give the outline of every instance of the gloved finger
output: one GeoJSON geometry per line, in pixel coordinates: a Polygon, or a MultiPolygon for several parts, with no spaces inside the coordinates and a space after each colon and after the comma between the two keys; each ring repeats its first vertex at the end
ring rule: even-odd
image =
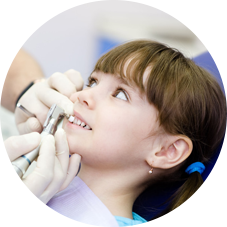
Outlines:
{"type": "Polygon", "coordinates": [[[59,162],[59,161],[55,156],[54,173],[52,180],[45,190],[43,192],[39,197],[39,198],[42,202],[46,204],[58,191],[62,184],[64,180],[64,176],[65,177],[62,172],[61,165],[59,162]]]}
{"type": "Polygon", "coordinates": [[[16,124],[18,124],[22,122],[24,122],[29,118],[22,110],[17,107],[16,106],[15,112],[16,120],[16,124]]]}
{"type": "Polygon", "coordinates": [[[56,155],[55,162],[54,172],[54,176],[52,181],[48,186],[44,192],[40,197],[41,200],[45,203],[47,203],[59,190],[61,186],[65,180],[67,172],[69,161],[69,151],[68,144],[64,130],[60,128],[55,134],[56,155]]]}
{"type": "Polygon", "coordinates": [[[58,159],[61,166],[61,167],[63,173],[65,177],[66,176],[68,168],[69,162],[69,150],[68,143],[65,132],[62,128],[60,128],[56,131],[55,136],[56,152],[56,156],[58,159]]]}
{"type": "Polygon", "coordinates": [[[12,161],[24,154],[25,154],[31,151],[36,148],[39,144],[41,140],[41,137],[39,133],[35,132],[32,133],[18,136],[15,136],[11,137],[6,140],[5,140],[4,144],[8,154],[10,161],[12,161]]]}
{"type": "Polygon", "coordinates": [[[57,131],[55,134],[56,154],[55,164],[54,173],[54,178],[52,182],[48,187],[47,190],[53,194],[57,193],[65,180],[67,173],[69,162],[69,153],[68,140],[67,142],[65,131],[61,128],[57,130],[57,131]]]}
{"type": "Polygon", "coordinates": [[[53,136],[51,135],[47,135],[42,142],[39,153],[36,166],[33,172],[26,177],[23,181],[30,190],[38,197],[40,197],[52,180],[54,175],[55,157],[55,141],[53,136]]]}
{"type": "Polygon", "coordinates": [[[53,104],[57,104],[60,107],[64,109],[67,114],[73,114],[73,103],[65,96],[61,94],[55,90],[54,90],[50,88],[44,88],[43,87],[42,92],[37,93],[38,98],[47,106],[51,107],[53,104]]]}
{"type": "Polygon", "coordinates": [[[43,141],[40,150],[40,154],[37,161],[37,164],[33,172],[29,174],[26,178],[23,178],[19,185],[18,185],[3,202],[3,204],[7,212],[7,204],[17,204],[17,206],[13,206],[14,210],[11,209],[11,216],[17,216],[26,217],[38,215],[38,214],[46,204],[49,201],[45,198],[51,198],[48,192],[49,191],[45,192],[45,190],[52,181],[54,175],[55,155],[55,143],[53,135],[48,135],[43,141]]]}
{"type": "MultiPolygon", "coordinates": [[[[44,86],[44,84],[40,84],[42,85],[33,85],[36,89],[38,90],[31,93],[33,94],[29,94],[29,91],[23,95],[21,99],[20,98],[20,103],[29,111],[34,114],[41,124],[42,126],[46,118],[47,112],[49,111],[49,107],[44,104],[41,100],[39,100],[36,93],[42,93],[44,87],[48,87],[49,86],[44,86]]],[[[16,123],[17,125],[26,121],[29,117],[26,113],[19,108],[16,108],[15,111],[15,117],[16,123]]]]}
{"type": "Polygon", "coordinates": [[[24,122],[18,124],[17,127],[20,134],[26,134],[32,132],[41,132],[42,130],[42,126],[38,119],[36,118],[32,117],[30,118],[29,118],[24,122]]]}
{"type": "MultiPolygon", "coordinates": [[[[45,122],[47,114],[50,108],[50,107],[45,105],[42,101],[43,100],[39,100],[37,96],[35,101],[31,101],[31,103],[28,103],[24,105],[25,108],[30,107],[31,110],[32,108],[32,113],[35,114],[36,117],[42,126],[44,122],[45,122]]],[[[40,89],[40,93],[42,92],[40,89]]]]}
{"type": "Polygon", "coordinates": [[[69,160],[69,165],[66,178],[59,191],[61,191],[65,189],[67,187],[77,174],[78,172],[81,159],[81,156],[77,154],[73,154],[73,156],[72,154],[69,160]]]}
{"type": "MultiPolygon", "coordinates": [[[[80,73],[77,71],[73,69],[71,69],[69,70],[64,73],[69,79],[76,87],[76,91],[81,91],[83,89],[84,81],[80,73]]],[[[69,95],[68,97],[70,97],[69,95]]]]}
{"type": "Polygon", "coordinates": [[[66,96],[69,97],[74,93],[76,92],[76,88],[75,86],[66,75],[62,73],[57,72],[53,74],[48,79],[48,83],[50,87],[56,90],[61,93],[61,94],[66,96]]]}

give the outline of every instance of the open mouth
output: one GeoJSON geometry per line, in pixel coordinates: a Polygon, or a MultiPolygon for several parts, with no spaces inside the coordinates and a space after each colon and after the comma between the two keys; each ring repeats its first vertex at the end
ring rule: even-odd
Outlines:
{"type": "Polygon", "coordinates": [[[92,130],[92,129],[87,123],[82,121],[78,118],[74,116],[71,115],[68,119],[68,121],[79,126],[85,128],[83,129],[92,130]]]}

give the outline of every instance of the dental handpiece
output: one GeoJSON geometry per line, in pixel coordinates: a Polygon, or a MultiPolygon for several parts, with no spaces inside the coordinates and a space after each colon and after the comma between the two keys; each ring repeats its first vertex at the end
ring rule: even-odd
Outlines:
{"type": "MultiPolygon", "coordinates": [[[[45,121],[43,126],[43,130],[41,134],[41,141],[38,147],[28,153],[24,155],[23,155],[12,162],[12,164],[19,177],[22,178],[25,173],[30,165],[38,156],[40,147],[43,140],[46,136],[50,134],[54,135],[56,131],[58,126],[62,123],[64,116],[69,117],[64,111],[64,110],[55,104],[53,105],[52,105],[47,115],[47,117],[45,121]]],[[[31,113],[23,107],[22,108],[20,107],[26,114],[31,113]]]]}

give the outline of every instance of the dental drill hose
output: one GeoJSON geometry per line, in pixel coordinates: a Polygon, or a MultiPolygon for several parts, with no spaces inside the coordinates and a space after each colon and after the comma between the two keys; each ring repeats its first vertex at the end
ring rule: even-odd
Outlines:
{"type": "Polygon", "coordinates": [[[58,125],[63,121],[62,117],[65,116],[64,110],[56,105],[55,103],[50,109],[47,116],[46,120],[43,127],[45,127],[44,128],[41,134],[41,141],[38,147],[33,150],[30,152],[24,155],[23,155],[12,162],[12,164],[19,177],[22,178],[25,173],[30,165],[38,156],[40,147],[44,138],[49,134],[54,135],[58,125]]]}

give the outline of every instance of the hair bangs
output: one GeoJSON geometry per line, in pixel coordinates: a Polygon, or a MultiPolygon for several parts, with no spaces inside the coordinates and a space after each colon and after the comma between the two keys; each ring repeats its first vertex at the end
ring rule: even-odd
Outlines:
{"type": "Polygon", "coordinates": [[[113,75],[118,76],[122,79],[130,84],[134,85],[140,89],[141,93],[145,93],[144,74],[146,70],[151,71],[151,67],[153,63],[156,58],[156,54],[150,51],[145,48],[135,48],[133,45],[127,46],[127,42],[126,44],[117,47],[102,56],[98,61],[95,66],[93,71],[101,71],[105,73],[109,73],[113,75]]]}

